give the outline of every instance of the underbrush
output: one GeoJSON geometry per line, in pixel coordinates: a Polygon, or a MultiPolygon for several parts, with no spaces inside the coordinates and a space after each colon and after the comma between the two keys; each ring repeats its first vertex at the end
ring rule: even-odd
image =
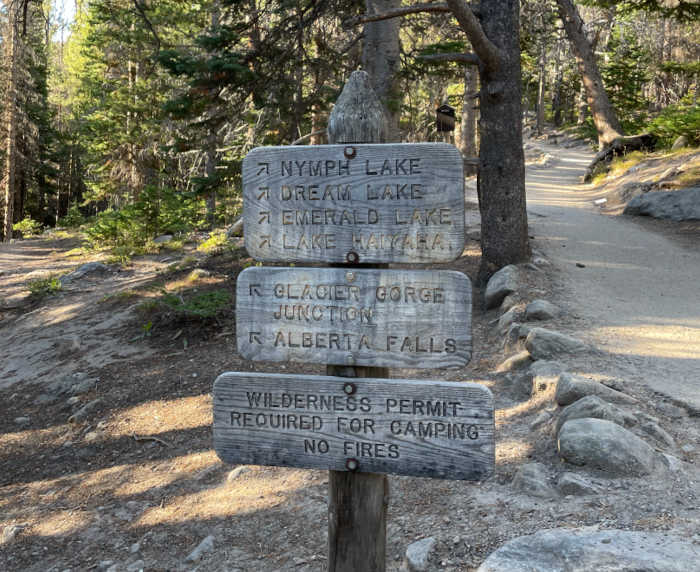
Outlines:
{"type": "Polygon", "coordinates": [[[59,275],[53,274],[47,276],[34,279],[27,281],[26,285],[34,299],[42,299],[47,296],[55,294],[62,289],[62,284],[59,275]]]}

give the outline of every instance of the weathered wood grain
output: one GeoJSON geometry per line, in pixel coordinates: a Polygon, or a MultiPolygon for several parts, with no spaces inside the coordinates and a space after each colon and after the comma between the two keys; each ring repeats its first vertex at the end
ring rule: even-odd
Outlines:
{"type": "Polygon", "coordinates": [[[245,358],[258,361],[296,361],[348,365],[426,368],[466,365],[471,357],[471,285],[467,276],[459,272],[442,270],[429,271],[381,269],[305,268],[250,267],[238,276],[236,303],[236,327],[238,352],[245,358]]]}
{"type": "Polygon", "coordinates": [[[460,256],[464,246],[464,192],[463,159],[455,146],[443,143],[417,143],[413,144],[368,144],[268,147],[254,148],[243,161],[243,182],[245,245],[251,256],[262,261],[325,262],[330,263],[426,263],[451,261],[460,256]]]}
{"type": "Polygon", "coordinates": [[[339,471],[356,470],[360,472],[384,473],[459,480],[484,480],[494,472],[494,401],[489,389],[477,383],[391,379],[355,378],[234,372],[221,374],[215,382],[213,392],[214,428],[214,447],[220,458],[229,463],[328,469],[339,471]]]}

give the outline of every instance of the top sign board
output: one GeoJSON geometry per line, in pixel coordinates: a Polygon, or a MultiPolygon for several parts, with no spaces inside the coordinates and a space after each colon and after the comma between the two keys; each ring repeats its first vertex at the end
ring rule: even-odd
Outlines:
{"type": "Polygon", "coordinates": [[[246,248],[253,258],[263,261],[282,261],[344,263],[430,263],[451,261],[461,256],[464,244],[464,197],[462,156],[454,146],[443,143],[419,143],[415,144],[372,144],[264,147],[253,149],[243,161],[244,222],[246,248]]]}

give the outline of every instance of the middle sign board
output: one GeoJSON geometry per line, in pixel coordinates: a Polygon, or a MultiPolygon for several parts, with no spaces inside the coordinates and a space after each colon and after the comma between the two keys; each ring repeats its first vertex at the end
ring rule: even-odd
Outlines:
{"type": "Polygon", "coordinates": [[[413,144],[378,144],[260,147],[249,152],[243,162],[244,235],[247,250],[256,260],[339,263],[426,263],[451,261],[460,256],[464,245],[464,184],[462,156],[454,146],[444,143],[417,143],[413,144]]]}
{"type": "Polygon", "coordinates": [[[284,361],[386,367],[429,368],[467,365],[471,357],[471,285],[467,276],[456,271],[438,270],[429,271],[382,269],[250,267],[241,273],[237,281],[236,312],[237,351],[245,358],[260,361],[284,361]]]}

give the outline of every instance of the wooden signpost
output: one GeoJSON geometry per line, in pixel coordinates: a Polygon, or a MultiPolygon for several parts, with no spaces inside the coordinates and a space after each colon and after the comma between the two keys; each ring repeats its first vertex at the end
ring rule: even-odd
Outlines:
{"type": "Polygon", "coordinates": [[[464,480],[481,480],[491,475],[494,467],[494,436],[493,397],[489,389],[480,384],[414,380],[358,378],[339,381],[337,377],[254,373],[224,373],[215,381],[213,393],[214,425],[214,447],[220,458],[230,463],[357,471],[464,480]]]}
{"type": "Polygon", "coordinates": [[[464,243],[464,179],[461,154],[454,146],[442,143],[329,145],[294,147],[265,147],[253,149],[243,161],[243,187],[245,243],[248,252],[257,260],[340,263],[418,263],[452,261],[461,255],[464,243]]]}
{"type": "Polygon", "coordinates": [[[455,271],[385,270],[328,268],[284,268],[250,267],[238,276],[236,316],[238,352],[244,357],[255,360],[308,362],[353,365],[422,368],[467,365],[471,356],[471,287],[469,279],[463,274],[455,271]]]}
{"type": "Polygon", "coordinates": [[[482,481],[494,471],[494,409],[492,393],[480,384],[390,379],[388,367],[428,368],[466,365],[471,357],[471,286],[467,277],[455,271],[389,270],[388,263],[433,263],[454,260],[462,254],[464,243],[463,161],[459,151],[447,144],[376,144],[385,140],[383,111],[365,72],[352,73],[329,118],[328,134],[331,145],[307,147],[270,147],[251,150],[243,164],[245,244],[252,257],[264,261],[333,263],[334,268],[249,268],[238,276],[236,305],[237,342],[240,355],[253,360],[321,362],[327,364],[327,376],[223,373],[214,384],[214,442],[217,453],[226,462],[329,469],[328,572],[383,572],[385,568],[386,516],[389,492],[385,473],[482,481]]]}

